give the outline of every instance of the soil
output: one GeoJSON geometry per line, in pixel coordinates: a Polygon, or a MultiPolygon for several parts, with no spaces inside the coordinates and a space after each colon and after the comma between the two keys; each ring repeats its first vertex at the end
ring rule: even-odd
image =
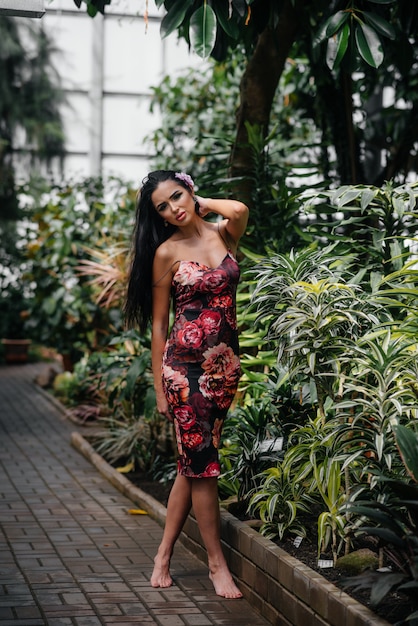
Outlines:
{"type": "MultiPolygon", "coordinates": [[[[305,538],[297,548],[294,544],[293,538],[275,542],[289,554],[293,556],[313,570],[320,573],[324,578],[341,588],[349,595],[370,609],[377,615],[392,624],[399,624],[412,612],[413,607],[408,597],[399,593],[392,593],[386,596],[378,606],[372,606],[370,602],[370,593],[368,589],[358,590],[343,587],[342,581],[347,580],[347,575],[337,568],[318,568],[317,546],[315,537],[310,540],[305,538]]],[[[172,481],[167,483],[156,482],[143,473],[139,472],[133,472],[126,475],[131,482],[166,506],[169,493],[172,485],[172,481]]],[[[229,511],[243,521],[249,522],[245,515],[238,511],[229,511]]],[[[307,527],[312,528],[316,527],[316,520],[312,521],[307,527]]],[[[355,548],[368,547],[374,549],[369,545],[362,543],[355,548]]],[[[330,555],[321,555],[321,559],[331,559],[330,555]]],[[[412,626],[413,622],[406,622],[412,626]]]]}

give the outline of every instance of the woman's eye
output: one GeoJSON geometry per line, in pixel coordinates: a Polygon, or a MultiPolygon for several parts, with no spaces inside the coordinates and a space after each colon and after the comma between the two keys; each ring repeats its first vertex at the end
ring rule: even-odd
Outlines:
{"type": "Polygon", "coordinates": [[[174,194],[173,199],[177,200],[181,197],[182,193],[180,192],[178,192],[174,194]]]}

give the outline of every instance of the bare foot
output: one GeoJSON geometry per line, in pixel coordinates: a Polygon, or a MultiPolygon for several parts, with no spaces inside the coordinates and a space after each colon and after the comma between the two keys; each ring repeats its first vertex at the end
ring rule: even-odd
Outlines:
{"type": "Polygon", "coordinates": [[[220,596],[226,598],[237,599],[243,597],[241,592],[238,588],[233,580],[231,574],[227,568],[225,569],[220,569],[215,572],[211,571],[209,574],[209,577],[213,584],[215,589],[216,594],[220,596]]]}
{"type": "Polygon", "coordinates": [[[153,572],[151,578],[151,586],[156,588],[158,587],[165,588],[169,587],[174,583],[169,572],[170,561],[168,558],[167,560],[162,558],[157,555],[154,559],[154,567],[153,572]]]}

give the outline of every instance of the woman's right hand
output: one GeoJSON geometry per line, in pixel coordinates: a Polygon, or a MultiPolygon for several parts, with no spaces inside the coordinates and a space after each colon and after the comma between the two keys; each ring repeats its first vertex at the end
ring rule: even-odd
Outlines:
{"type": "Polygon", "coordinates": [[[162,415],[164,415],[168,420],[172,422],[173,420],[172,414],[171,414],[167,400],[164,394],[157,394],[156,400],[157,408],[158,412],[162,415]]]}

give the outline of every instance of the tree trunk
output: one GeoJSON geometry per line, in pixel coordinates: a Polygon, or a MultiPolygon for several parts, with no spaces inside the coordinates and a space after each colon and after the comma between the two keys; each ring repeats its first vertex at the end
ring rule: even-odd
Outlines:
{"type": "Polygon", "coordinates": [[[241,80],[240,91],[240,104],[237,114],[237,129],[235,141],[231,151],[229,167],[231,177],[245,177],[239,183],[239,196],[244,202],[251,203],[251,189],[252,185],[249,175],[252,170],[252,151],[248,143],[247,122],[260,128],[264,137],[268,134],[270,116],[273,100],[281,74],[293,43],[300,23],[299,2],[293,6],[291,0],[286,0],[276,29],[268,27],[260,34],[253,54],[248,63],[241,80]]]}

